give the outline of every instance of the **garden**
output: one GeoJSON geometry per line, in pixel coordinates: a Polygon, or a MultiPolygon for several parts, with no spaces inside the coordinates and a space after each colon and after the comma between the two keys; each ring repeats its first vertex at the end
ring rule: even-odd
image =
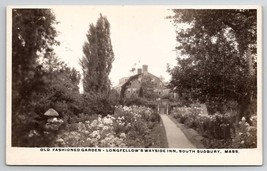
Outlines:
{"type": "Polygon", "coordinates": [[[132,147],[157,147],[159,144],[154,144],[153,140],[150,134],[152,130],[160,121],[159,115],[149,108],[141,106],[142,107],[134,106],[116,106],[115,110],[114,115],[108,115],[104,117],[99,115],[94,119],[90,120],[85,118],[77,123],[66,125],[66,128],[61,130],[55,139],[55,146],[66,147],[132,147]]]}
{"type": "MultiPolygon", "coordinates": [[[[81,48],[83,54],[79,60],[81,72],[69,66],[55,53],[54,48],[61,45],[57,39],[58,31],[55,26],[58,23],[52,9],[17,9],[12,11],[12,79],[12,89],[10,93],[12,101],[11,142],[13,147],[140,147],[144,148],[155,147],[167,147],[165,131],[159,115],[156,111],[155,103],[158,99],[159,94],[155,94],[155,83],[151,80],[140,82],[139,92],[134,96],[126,99],[125,92],[137,76],[133,74],[121,88],[120,92],[115,89],[109,76],[112,69],[112,64],[115,59],[110,34],[110,24],[106,16],[100,15],[95,24],[90,22],[88,32],[84,36],[86,40],[81,48]]],[[[258,89],[257,84],[257,14],[257,10],[214,10],[172,9],[173,16],[166,16],[166,19],[171,19],[176,26],[187,25],[187,29],[177,28],[176,32],[177,48],[177,64],[172,67],[167,63],[167,71],[171,78],[164,84],[171,93],[169,100],[177,107],[172,107],[171,116],[187,127],[195,130],[204,137],[202,144],[207,148],[257,148],[257,114],[261,112],[257,110],[258,89]],[[204,113],[201,108],[191,105],[197,102],[206,103],[209,112],[204,113]],[[223,11],[225,15],[221,15],[223,11]]]]}
{"type": "Polygon", "coordinates": [[[203,109],[195,106],[190,107],[177,107],[172,110],[171,115],[174,118],[179,122],[183,124],[188,128],[191,128],[197,131],[203,137],[202,144],[207,148],[257,148],[257,115],[252,115],[248,120],[244,117],[237,123],[235,123],[236,117],[237,116],[236,112],[228,112],[224,114],[217,112],[212,115],[208,115],[203,113],[203,109]]]}
{"type": "MultiPolygon", "coordinates": [[[[120,105],[115,107],[114,114],[105,116],[101,115],[89,115],[80,113],[75,122],[70,123],[65,119],[56,115],[50,116],[47,120],[44,126],[44,137],[36,130],[30,130],[28,136],[31,141],[35,141],[38,139],[49,139],[49,144],[46,146],[57,147],[115,147],[126,148],[130,147],[147,148],[151,147],[156,148],[163,147],[167,147],[166,143],[162,145],[162,137],[166,136],[162,131],[163,127],[161,123],[160,117],[155,111],[148,107],[142,106],[124,106],[120,105]]],[[[49,109],[50,112],[57,112],[53,109],[49,109]]]]}

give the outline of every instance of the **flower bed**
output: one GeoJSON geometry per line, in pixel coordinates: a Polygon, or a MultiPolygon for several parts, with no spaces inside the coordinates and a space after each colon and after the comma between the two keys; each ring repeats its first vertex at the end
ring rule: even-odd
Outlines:
{"type": "Polygon", "coordinates": [[[251,124],[249,124],[247,123],[245,118],[243,117],[239,123],[239,125],[236,131],[235,137],[233,140],[233,148],[256,148],[257,146],[257,117],[255,116],[253,116],[250,118],[251,124]]]}
{"type": "Polygon", "coordinates": [[[205,139],[205,146],[208,148],[222,148],[226,147],[233,148],[252,148],[256,147],[256,139],[257,131],[256,122],[257,120],[255,116],[251,117],[252,123],[251,125],[246,122],[245,118],[242,118],[242,121],[240,121],[238,126],[234,125],[236,113],[228,113],[222,114],[216,113],[213,115],[204,115],[200,108],[192,107],[193,108],[187,107],[183,107],[181,108],[174,108],[171,113],[174,118],[188,127],[197,130],[205,139]]]}
{"type": "Polygon", "coordinates": [[[97,119],[80,122],[67,125],[67,128],[63,130],[58,134],[54,144],[55,146],[72,147],[148,147],[153,146],[153,142],[151,136],[150,138],[150,133],[153,128],[160,120],[159,116],[152,110],[150,108],[144,107],[132,106],[128,107],[124,106],[117,106],[115,109],[114,115],[109,115],[102,117],[99,115],[97,119]]]}

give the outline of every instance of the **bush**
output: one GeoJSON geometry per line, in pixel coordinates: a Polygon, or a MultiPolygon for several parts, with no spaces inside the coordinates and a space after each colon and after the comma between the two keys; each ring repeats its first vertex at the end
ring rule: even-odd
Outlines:
{"type": "Polygon", "coordinates": [[[243,117],[238,126],[234,124],[236,119],[237,113],[232,111],[224,114],[216,113],[213,115],[202,115],[200,109],[194,108],[183,107],[181,108],[174,108],[171,113],[173,117],[182,123],[184,123],[187,127],[195,129],[205,138],[203,144],[204,142],[205,147],[210,148],[257,148],[257,116],[252,116],[249,121],[243,117]]]}
{"type": "Polygon", "coordinates": [[[129,97],[131,98],[125,98],[121,101],[121,105],[130,106],[136,105],[137,106],[144,106],[148,107],[152,109],[156,109],[157,104],[155,103],[157,102],[148,100],[145,98],[134,96],[129,97]]]}
{"type": "Polygon", "coordinates": [[[233,139],[233,148],[256,148],[257,146],[257,118],[256,116],[252,116],[250,119],[251,125],[247,122],[245,118],[243,117],[239,123],[238,127],[237,127],[235,136],[233,139]]]}
{"type": "Polygon", "coordinates": [[[122,122],[121,127],[118,124],[117,129],[122,130],[126,133],[127,137],[127,143],[129,147],[148,147],[152,145],[153,144],[152,139],[150,135],[151,130],[160,122],[160,116],[153,110],[147,107],[141,106],[136,106],[132,105],[134,106],[127,106],[121,107],[123,106],[117,106],[113,117],[120,118],[122,122]]]}
{"type": "Polygon", "coordinates": [[[155,125],[155,124],[159,122],[159,118],[155,112],[149,108],[145,107],[132,106],[128,107],[117,106],[113,115],[108,115],[104,117],[99,115],[95,118],[90,118],[83,114],[80,114],[78,118],[79,122],[77,123],[67,124],[66,129],[62,130],[57,136],[57,138],[53,142],[54,146],[73,147],[150,147],[153,143],[150,134],[151,131],[155,125]]]}
{"type": "Polygon", "coordinates": [[[82,104],[81,104],[83,107],[82,112],[88,114],[100,114],[104,116],[105,116],[114,112],[114,106],[118,104],[119,100],[119,96],[118,95],[115,91],[111,90],[113,91],[100,93],[96,92],[84,93],[82,96],[82,104]]]}
{"type": "Polygon", "coordinates": [[[194,122],[196,115],[196,110],[194,108],[186,107],[178,107],[174,108],[171,112],[171,115],[178,119],[179,119],[180,122],[191,128],[194,127],[194,122]]]}
{"type": "Polygon", "coordinates": [[[202,112],[201,108],[191,107],[183,107],[181,108],[174,108],[171,113],[171,115],[175,117],[173,118],[179,119],[179,121],[187,126],[187,127],[195,129],[204,136],[213,139],[227,139],[231,138],[231,130],[232,132],[234,127],[232,123],[233,121],[233,116],[229,114],[225,114],[225,115],[217,113],[213,115],[203,115],[202,112]]]}
{"type": "Polygon", "coordinates": [[[257,120],[256,116],[252,116],[250,119],[252,123],[251,125],[250,125],[243,116],[242,120],[238,123],[240,124],[234,129],[236,129],[235,133],[231,132],[232,138],[230,139],[216,139],[208,138],[204,139],[204,143],[205,147],[210,148],[256,148],[257,146],[257,129],[256,124],[257,120]]]}
{"type": "Polygon", "coordinates": [[[231,130],[233,130],[234,129],[232,121],[230,116],[226,115],[218,114],[217,113],[215,114],[210,116],[208,121],[209,127],[208,125],[208,130],[206,130],[206,133],[209,138],[220,139],[230,139],[231,137],[231,130]]]}

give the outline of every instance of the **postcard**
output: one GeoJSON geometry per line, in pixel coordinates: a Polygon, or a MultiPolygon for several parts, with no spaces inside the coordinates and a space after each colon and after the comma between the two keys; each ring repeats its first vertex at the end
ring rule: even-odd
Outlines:
{"type": "Polygon", "coordinates": [[[162,5],[110,6],[11,6],[7,7],[7,32],[6,119],[6,165],[151,165],[155,166],[188,165],[262,165],[263,150],[262,117],[262,10],[260,6],[166,6],[162,5]]]}

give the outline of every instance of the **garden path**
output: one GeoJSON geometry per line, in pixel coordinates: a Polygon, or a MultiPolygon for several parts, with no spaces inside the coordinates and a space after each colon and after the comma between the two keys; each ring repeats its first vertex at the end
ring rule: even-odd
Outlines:
{"type": "Polygon", "coordinates": [[[188,139],[181,130],[181,129],[177,127],[173,121],[167,116],[169,115],[164,114],[160,114],[163,124],[165,128],[168,144],[169,148],[196,148],[188,139]]]}

